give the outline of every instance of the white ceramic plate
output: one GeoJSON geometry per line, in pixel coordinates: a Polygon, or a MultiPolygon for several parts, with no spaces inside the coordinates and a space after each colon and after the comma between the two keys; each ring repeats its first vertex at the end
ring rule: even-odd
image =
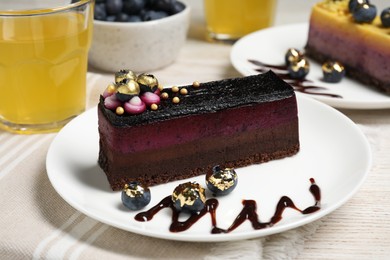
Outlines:
{"type": "MultiPolygon", "coordinates": [[[[256,74],[259,67],[248,61],[248,59],[262,61],[261,62],[274,65],[284,65],[284,56],[288,48],[296,48],[303,51],[307,40],[308,28],[308,23],[303,24],[297,24],[275,27],[255,32],[244,37],[235,43],[232,49],[230,58],[233,65],[240,73],[246,76],[256,74]]],[[[344,78],[341,82],[336,84],[322,82],[322,74],[321,65],[309,59],[311,67],[307,79],[312,80],[312,85],[324,87],[324,90],[318,90],[316,92],[340,95],[343,98],[337,98],[318,95],[307,95],[327,104],[337,108],[362,109],[377,109],[390,108],[390,96],[385,95],[349,78],[344,78]]]]}
{"type": "MultiPolygon", "coordinates": [[[[291,209],[286,209],[280,222],[272,227],[254,231],[248,221],[229,234],[210,234],[211,224],[209,216],[205,216],[188,230],[181,233],[171,233],[169,229],[171,214],[170,209],[164,209],[150,222],[139,222],[134,220],[135,213],[129,211],[122,206],[120,192],[111,192],[104,173],[97,164],[99,143],[96,108],[89,110],[72,121],[61,130],[52,143],[47,154],[47,172],[52,185],[62,198],[79,211],[106,224],[139,234],[166,239],[189,241],[225,241],[260,237],[288,230],[309,223],[326,215],[342,205],[355,193],[365,179],[371,164],[371,154],[367,140],[357,126],[349,119],[334,109],[317,101],[298,95],[301,151],[292,157],[263,164],[236,169],[239,178],[237,187],[231,194],[219,199],[220,205],[217,212],[218,227],[227,229],[242,209],[242,199],[254,199],[258,204],[258,214],[262,222],[269,221],[275,210],[278,200],[284,195],[289,196],[299,208],[306,208],[315,202],[309,191],[310,178],[314,178],[322,190],[322,209],[312,214],[303,215],[291,209]]],[[[185,181],[178,181],[158,186],[151,187],[152,201],[145,209],[149,209],[165,197],[171,194],[175,187],[185,181]]],[[[190,179],[204,185],[204,175],[190,179]]]]}

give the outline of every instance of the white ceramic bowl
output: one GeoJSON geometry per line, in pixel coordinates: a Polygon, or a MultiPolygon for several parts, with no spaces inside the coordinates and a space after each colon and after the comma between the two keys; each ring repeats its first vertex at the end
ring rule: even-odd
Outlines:
{"type": "Polygon", "coordinates": [[[166,66],[172,63],[177,57],[181,48],[185,43],[189,26],[190,14],[190,8],[187,4],[185,9],[178,13],[161,19],[143,22],[120,22],[94,21],[93,41],[89,53],[89,64],[98,69],[111,72],[115,72],[121,69],[129,69],[135,72],[149,72],[166,66]]]}

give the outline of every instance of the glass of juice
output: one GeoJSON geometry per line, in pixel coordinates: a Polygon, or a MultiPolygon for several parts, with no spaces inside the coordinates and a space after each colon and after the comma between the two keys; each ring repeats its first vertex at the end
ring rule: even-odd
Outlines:
{"type": "Polygon", "coordinates": [[[43,0],[39,1],[25,0],[0,1],[0,128],[11,132],[27,134],[51,132],[57,131],[73,118],[85,110],[86,94],[86,79],[88,52],[91,44],[93,18],[94,0],[67,1],[63,0],[43,0]]]}
{"type": "Polygon", "coordinates": [[[271,26],[273,22],[276,5],[276,0],[204,0],[205,17],[207,26],[207,39],[211,41],[234,42],[245,35],[263,28],[271,26]]]}

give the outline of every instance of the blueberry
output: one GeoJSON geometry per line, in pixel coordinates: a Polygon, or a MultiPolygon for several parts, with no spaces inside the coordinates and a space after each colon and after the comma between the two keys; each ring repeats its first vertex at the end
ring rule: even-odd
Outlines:
{"type": "Polygon", "coordinates": [[[389,7],[385,9],[384,9],[381,14],[381,21],[383,26],[386,27],[390,27],[390,7],[389,7]]]}
{"type": "Polygon", "coordinates": [[[213,169],[206,174],[206,183],[207,187],[215,196],[226,195],[233,191],[237,185],[237,180],[238,182],[236,171],[232,168],[226,168],[222,169],[219,165],[213,167],[213,169]]]}
{"type": "Polygon", "coordinates": [[[120,22],[128,22],[129,20],[129,15],[126,13],[120,12],[122,13],[117,14],[115,17],[115,21],[120,22]]]}
{"type": "Polygon", "coordinates": [[[301,79],[305,78],[308,73],[309,73],[310,67],[309,63],[307,59],[303,57],[302,59],[292,61],[288,66],[288,71],[291,78],[296,79],[301,79]]]}
{"type": "Polygon", "coordinates": [[[168,16],[168,14],[166,12],[162,11],[147,10],[141,13],[141,17],[142,21],[148,21],[160,19],[168,16]]]}
{"type": "Polygon", "coordinates": [[[375,6],[370,4],[358,4],[352,13],[353,16],[355,21],[359,23],[369,23],[373,21],[376,16],[377,12],[377,10],[375,6]]]}
{"type": "Polygon", "coordinates": [[[144,0],[123,0],[123,11],[128,14],[132,15],[136,15],[140,13],[143,8],[145,7],[146,1],[144,0]]]}
{"type": "Polygon", "coordinates": [[[113,22],[116,20],[116,16],[114,15],[110,15],[106,17],[106,21],[113,22]]]}
{"type": "Polygon", "coordinates": [[[158,0],[157,2],[156,0],[153,6],[154,11],[155,10],[164,11],[168,13],[170,13],[174,2],[176,1],[174,0],[158,0]]]}
{"type": "Polygon", "coordinates": [[[322,65],[323,77],[324,81],[326,82],[333,83],[337,83],[341,81],[341,80],[345,75],[345,71],[344,66],[337,62],[329,61],[327,62],[326,62],[322,65]]]}
{"type": "Polygon", "coordinates": [[[106,0],[106,10],[108,15],[115,15],[119,14],[122,10],[123,6],[123,4],[122,0],[106,0]]]}
{"type": "Polygon", "coordinates": [[[156,4],[154,3],[160,0],[145,0],[145,6],[149,8],[154,8],[152,7],[156,4]]]}
{"type": "Polygon", "coordinates": [[[94,11],[94,19],[98,20],[102,20],[102,21],[106,20],[107,16],[106,9],[106,7],[104,3],[99,3],[101,4],[95,4],[94,11]]]}
{"type": "Polygon", "coordinates": [[[368,0],[350,0],[348,5],[349,9],[350,12],[352,13],[359,4],[370,4],[368,0]]]}
{"type": "Polygon", "coordinates": [[[299,60],[300,59],[304,56],[302,52],[297,49],[293,48],[290,48],[286,51],[285,56],[285,64],[288,65],[295,60],[299,60]]]}
{"type": "Polygon", "coordinates": [[[131,182],[131,183],[125,185],[125,186],[121,194],[121,197],[123,205],[131,210],[139,210],[143,208],[150,203],[151,198],[151,194],[149,188],[145,187],[142,187],[139,183],[135,182],[131,182]]]}
{"type": "Polygon", "coordinates": [[[142,20],[140,16],[138,15],[129,15],[128,23],[129,22],[141,22],[142,20]]]}
{"type": "Polygon", "coordinates": [[[172,6],[170,13],[171,14],[175,14],[180,12],[185,9],[185,5],[182,3],[178,1],[175,1],[172,6]]]}
{"type": "Polygon", "coordinates": [[[185,212],[194,213],[201,211],[204,208],[206,199],[205,192],[204,188],[196,182],[189,182],[178,185],[173,192],[171,197],[172,199],[173,205],[177,211],[181,211],[185,212]]]}

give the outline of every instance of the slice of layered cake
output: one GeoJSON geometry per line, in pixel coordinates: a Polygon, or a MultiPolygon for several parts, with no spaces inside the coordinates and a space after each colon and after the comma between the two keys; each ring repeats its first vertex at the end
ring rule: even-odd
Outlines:
{"type": "Polygon", "coordinates": [[[135,181],[148,185],[155,185],[204,174],[217,164],[235,168],[282,158],[296,154],[299,149],[298,116],[296,97],[292,87],[279,78],[272,72],[253,76],[203,83],[195,83],[187,86],[158,89],[154,76],[148,75],[149,79],[133,75],[108,87],[98,104],[98,123],[100,139],[99,164],[104,171],[113,190],[120,190],[128,182],[135,181]]]}
{"type": "Polygon", "coordinates": [[[384,26],[378,14],[375,18],[376,11],[374,7],[362,1],[337,0],[325,0],[315,5],[312,10],[310,21],[309,33],[306,48],[306,55],[322,63],[330,60],[337,61],[343,64],[346,69],[346,74],[351,77],[365,84],[375,87],[381,91],[390,94],[390,28],[384,26]]]}

